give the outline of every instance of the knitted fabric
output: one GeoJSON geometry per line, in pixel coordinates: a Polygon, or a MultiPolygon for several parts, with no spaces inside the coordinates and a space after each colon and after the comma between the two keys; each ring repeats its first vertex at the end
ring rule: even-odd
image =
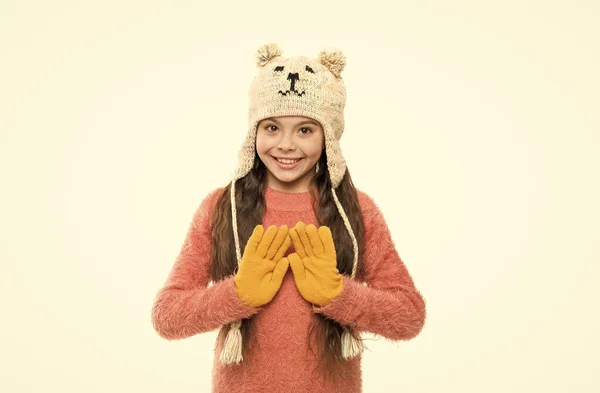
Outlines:
{"type": "Polygon", "coordinates": [[[356,239],[348,219],[335,191],[344,177],[346,170],[346,163],[341,151],[339,142],[344,130],[344,111],[346,100],[346,90],[341,74],[346,64],[346,56],[338,49],[323,49],[315,60],[304,56],[288,58],[284,58],[280,47],[274,43],[261,46],[257,52],[256,63],[259,69],[251,84],[249,95],[249,129],[241,149],[238,154],[238,165],[233,176],[230,193],[232,211],[233,233],[235,241],[237,260],[241,262],[241,247],[237,230],[237,220],[235,196],[235,182],[249,173],[254,164],[256,152],[256,136],[258,123],[265,118],[281,116],[304,116],[317,120],[323,127],[325,139],[325,153],[327,157],[328,172],[332,185],[331,193],[353,243],[354,255],[352,278],[355,275],[359,252],[356,239]]]}
{"type": "Polygon", "coordinates": [[[316,120],[322,125],[324,132],[328,168],[333,188],[337,188],[346,171],[346,164],[340,148],[339,142],[344,130],[344,110],[346,99],[346,92],[341,73],[347,60],[341,51],[333,49],[322,50],[316,59],[301,57],[284,58],[278,44],[267,44],[258,49],[256,62],[259,69],[251,84],[249,95],[249,110],[248,114],[249,130],[238,157],[239,162],[233,180],[241,178],[251,170],[254,163],[257,125],[260,120],[271,117],[284,116],[305,116],[316,120]]]}
{"type": "MultiPolygon", "coordinates": [[[[346,164],[339,144],[344,128],[344,110],[346,99],[346,91],[341,75],[346,63],[346,58],[341,51],[333,49],[321,50],[316,60],[304,56],[289,58],[284,58],[280,47],[276,44],[268,44],[260,47],[257,53],[256,64],[260,68],[251,85],[249,95],[249,130],[238,157],[239,162],[231,183],[230,192],[233,233],[237,260],[241,264],[241,248],[238,231],[235,192],[236,181],[249,173],[253,166],[256,153],[256,136],[258,123],[265,118],[281,116],[303,116],[318,120],[324,131],[328,173],[332,184],[331,193],[353,244],[354,257],[351,278],[355,278],[358,261],[358,243],[347,216],[335,190],[343,179],[346,171],[346,164]]],[[[241,345],[240,322],[236,321],[231,324],[221,360],[226,364],[242,362],[241,345]]],[[[354,357],[364,350],[349,328],[345,327],[342,339],[342,356],[347,359],[354,357]]]]}
{"type": "MultiPolygon", "coordinates": [[[[271,302],[259,308],[249,307],[240,300],[235,291],[233,275],[210,285],[213,213],[223,189],[217,189],[204,199],[195,213],[180,252],[164,285],[157,294],[152,310],[152,323],[159,335],[165,339],[176,340],[215,330],[225,324],[245,318],[252,318],[253,343],[251,351],[242,363],[224,366],[219,359],[223,344],[218,341],[214,348],[212,380],[212,392],[277,393],[301,392],[320,393],[358,393],[362,392],[361,356],[345,361],[332,381],[327,381],[317,370],[317,362],[321,353],[320,344],[310,330],[320,314],[363,332],[369,332],[394,341],[409,340],[418,335],[424,326],[426,315],[425,301],[415,286],[405,264],[398,254],[381,211],[369,196],[357,189],[358,201],[365,228],[364,261],[355,279],[344,276],[344,288],[341,294],[325,307],[314,306],[303,299],[296,287],[291,269],[287,273],[278,292],[271,302]]],[[[318,225],[311,203],[310,193],[286,193],[267,188],[265,197],[266,209],[262,222],[265,227],[272,225],[293,227],[298,221],[318,225]]],[[[294,251],[291,246],[287,254],[294,251]]]]}

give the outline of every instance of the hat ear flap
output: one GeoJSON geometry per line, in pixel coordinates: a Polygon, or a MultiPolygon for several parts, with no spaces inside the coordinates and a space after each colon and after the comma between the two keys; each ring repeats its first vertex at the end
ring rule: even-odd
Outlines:
{"type": "Polygon", "coordinates": [[[270,43],[261,46],[258,50],[256,54],[256,62],[257,66],[262,67],[266,65],[273,59],[276,57],[281,56],[282,51],[278,44],[274,43],[270,43]]]}
{"type": "Polygon", "coordinates": [[[346,58],[342,51],[334,48],[327,48],[329,49],[324,49],[319,53],[318,58],[319,62],[330,70],[337,78],[341,78],[341,74],[346,64],[346,58]]]}
{"type": "Polygon", "coordinates": [[[328,126],[326,126],[325,133],[325,152],[327,160],[327,167],[333,188],[337,188],[341,182],[346,172],[347,167],[346,162],[342,153],[339,141],[335,139],[333,133],[328,126]]]}

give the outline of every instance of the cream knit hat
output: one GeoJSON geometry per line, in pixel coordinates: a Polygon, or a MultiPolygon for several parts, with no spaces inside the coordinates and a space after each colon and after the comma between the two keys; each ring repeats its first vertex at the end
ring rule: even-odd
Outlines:
{"type": "MultiPolygon", "coordinates": [[[[256,152],[256,133],[258,123],[265,118],[281,116],[305,116],[318,121],[323,127],[325,138],[325,150],[329,175],[332,183],[332,192],[334,200],[352,240],[354,249],[354,260],[351,278],[355,278],[358,259],[358,248],[356,239],[344,210],[335,192],[346,172],[346,164],[340,148],[339,142],[344,130],[344,110],[346,99],[346,91],[341,75],[347,60],[341,51],[334,49],[323,49],[316,59],[301,57],[283,58],[281,48],[276,44],[266,44],[258,49],[256,61],[258,71],[251,84],[249,95],[249,130],[238,156],[238,164],[231,183],[231,201],[233,229],[238,264],[241,260],[235,199],[235,182],[249,173],[253,166],[256,152]]],[[[230,326],[221,357],[221,362],[225,364],[241,362],[241,321],[234,321],[230,326]]],[[[342,356],[348,360],[359,354],[364,348],[346,327],[342,339],[342,356]]]]}

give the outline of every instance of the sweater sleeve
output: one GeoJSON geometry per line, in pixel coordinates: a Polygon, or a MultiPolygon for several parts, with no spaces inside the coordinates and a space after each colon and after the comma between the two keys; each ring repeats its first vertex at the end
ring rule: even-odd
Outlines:
{"type": "Polygon", "coordinates": [[[211,253],[212,243],[212,224],[215,206],[222,189],[216,189],[205,198],[195,212],[183,244],[165,283],[155,296],[151,316],[153,327],[161,337],[171,340],[181,339],[205,332],[214,330],[225,324],[254,315],[261,308],[247,306],[239,298],[236,292],[232,275],[209,286],[212,257],[211,253]]]}
{"type": "Polygon", "coordinates": [[[387,225],[381,212],[372,199],[364,193],[359,191],[359,203],[363,217],[365,234],[363,266],[360,272],[367,286],[344,275],[344,288],[340,295],[324,307],[313,306],[313,312],[319,313],[357,330],[374,333],[392,340],[408,340],[417,336],[424,326],[426,311],[424,298],[416,288],[412,278],[394,245],[387,225]]]}

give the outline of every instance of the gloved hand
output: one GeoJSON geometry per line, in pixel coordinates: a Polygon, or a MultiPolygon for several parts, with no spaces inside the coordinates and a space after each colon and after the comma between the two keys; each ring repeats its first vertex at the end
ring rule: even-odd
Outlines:
{"type": "Polygon", "coordinates": [[[287,226],[270,226],[265,233],[262,225],[257,225],[249,239],[244,251],[240,265],[234,279],[236,291],[241,300],[248,305],[258,307],[271,301],[279,289],[290,263],[283,256],[291,244],[287,226]]]}
{"type": "Polygon", "coordinates": [[[343,282],[342,277],[337,268],[336,252],[332,235],[328,227],[322,226],[317,230],[313,224],[306,226],[303,222],[299,222],[289,231],[296,252],[287,256],[293,272],[297,288],[304,299],[318,306],[326,306],[343,291],[343,282]]]}

